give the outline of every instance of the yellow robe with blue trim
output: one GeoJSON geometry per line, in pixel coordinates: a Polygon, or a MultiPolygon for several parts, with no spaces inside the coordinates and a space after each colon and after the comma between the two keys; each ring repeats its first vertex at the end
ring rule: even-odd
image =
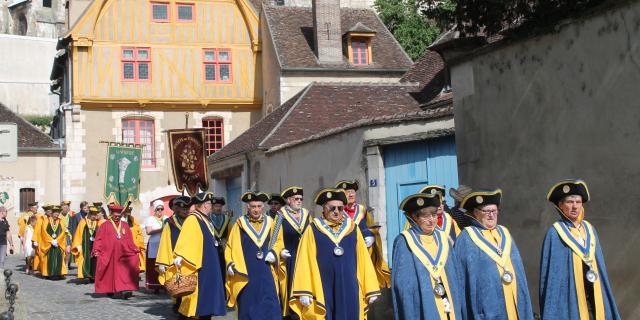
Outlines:
{"type": "Polygon", "coordinates": [[[160,284],[164,285],[165,281],[175,274],[175,267],[173,264],[174,258],[174,249],[182,227],[182,225],[176,217],[176,214],[175,214],[165,222],[162,231],[155,263],[156,266],[163,266],[167,268],[166,272],[158,272],[158,280],[160,284]]]}
{"type": "MultiPolygon", "coordinates": [[[[179,271],[182,275],[197,274],[198,282],[195,290],[192,294],[182,297],[178,313],[188,317],[219,315],[226,314],[224,285],[221,280],[217,251],[214,244],[214,233],[212,224],[207,223],[209,217],[194,210],[186,219],[182,225],[181,231],[174,249],[174,256],[184,258],[179,271]]],[[[174,268],[169,268],[164,276],[166,280],[175,274],[174,268]]]]}
{"type": "Polygon", "coordinates": [[[368,248],[368,251],[375,269],[380,288],[389,288],[391,284],[391,271],[387,263],[384,259],[384,256],[382,250],[382,242],[380,232],[379,233],[380,226],[376,224],[372,213],[368,212],[365,205],[357,204],[353,220],[354,220],[355,224],[359,226],[364,237],[369,235],[374,237],[374,244],[368,248]]]}
{"type": "Polygon", "coordinates": [[[323,229],[322,222],[316,217],[311,226],[307,228],[300,242],[289,303],[291,310],[303,319],[321,319],[340,320],[332,319],[334,311],[338,309],[347,310],[349,319],[367,319],[368,298],[380,295],[380,288],[374,267],[360,230],[352,219],[344,219],[344,227],[338,236],[333,238],[323,229]],[[355,273],[345,272],[333,273],[333,276],[343,279],[334,279],[334,287],[324,287],[322,269],[331,269],[342,264],[341,259],[349,259],[354,258],[355,266],[350,266],[349,270],[355,269],[355,273]],[[300,296],[312,296],[312,304],[308,307],[303,306],[299,300],[300,296]],[[349,291],[345,297],[344,293],[345,289],[340,287],[352,282],[355,276],[355,291],[349,291]],[[334,248],[336,241],[343,248],[344,252],[342,256],[334,256],[334,248]],[[335,302],[342,305],[333,305],[335,302]]]}
{"type": "MultiPolygon", "coordinates": [[[[248,267],[246,263],[246,259],[257,259],[254,255],[245,255],[242,244],[242,236],[241,232],[246,232],[256,246],[264,247],[269,245],[267,241],[271,242],[273,236],[275,223],[273,219],[267,215],[263,215],[267,224],[262,228],[267,228],[267,232],[264,233],[262,239],[258,239],[257,237],[247,230],[248,226],[245,222],[244,217],[240,217],[233,225],[230,231],[225,250],[225,257],[227,268],[233,266],[234,276],[227,276],[226,283],[226,288],[228,296],[228,307],[233,308],[237,306],[239,296],[243,290],[249,283],[251,276],[248,272],[248,267]]],[[[282,236],[282,232],[279,231],[273,243],[273,248],[267,252],[272,252],[276,256],[276,261],[271,267],[271,273],[276,291],[276,299],[279,299],[280,283],[286,280],[286,269],[281,266],[280,261],[280,253],[284,248],[282,236]]],[[[265,258],[267,253],[264,252],[265,258]]]]}

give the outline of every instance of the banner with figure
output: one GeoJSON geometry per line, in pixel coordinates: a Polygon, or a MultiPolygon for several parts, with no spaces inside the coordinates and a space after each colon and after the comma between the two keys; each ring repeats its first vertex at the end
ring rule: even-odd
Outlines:
{"type": "Polygon", "coordinates": [[[129,201],[135,202],[139,196],[139,184],[142,156],[142,148],[138,147],[118,145],[108,145],[107,162],[106,166],[107,170],[105,182],[105,187],[104,196],[107,200],[107,203],[112,202],[119,204],[123,204],[129,201]]]}
{"type": "Polygon", "coordinates": [[[190,196],[195,196],[200,190],[208,190],[208,181],[207,164],[205,152],[205,129],[176,129],[174,130],[168,130],[168,139],[169,143],[175,184],[178,192],[182,192],[186,189],[190,196]]]}

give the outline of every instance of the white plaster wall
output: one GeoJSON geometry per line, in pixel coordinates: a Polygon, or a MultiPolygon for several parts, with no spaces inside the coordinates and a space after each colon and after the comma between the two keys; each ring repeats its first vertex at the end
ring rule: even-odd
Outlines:
{"type": "Polygon", "coordinates": [[[49,79],[56,50],[56,39],[48,39],[0,34],[0,102],[16,113],[36,115],[49,115],[57,105],[57,96],[50,93],[49,88],[50,83],[49,79]]]}

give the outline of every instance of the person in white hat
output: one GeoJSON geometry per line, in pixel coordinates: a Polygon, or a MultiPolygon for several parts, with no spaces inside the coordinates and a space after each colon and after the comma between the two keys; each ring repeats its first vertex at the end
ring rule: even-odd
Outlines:
{"type": "Polygon", "coordinates": [[[164,202],[158,199],[152,203],[153,215],[147,218],[144,224],[146,233],[149,237],[147,244],[146,269],[146,288],[152,290],[156,293],[163,287],[158,280],[158,274],[155,267],[155,262],[157,255],[163,226],[165,218],[164,214],[164,202]]]}

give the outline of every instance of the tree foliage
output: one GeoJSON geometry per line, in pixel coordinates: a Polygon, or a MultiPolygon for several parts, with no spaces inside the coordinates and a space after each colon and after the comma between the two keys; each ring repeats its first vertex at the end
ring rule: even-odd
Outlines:
{"type": "Polygon", "coordinates": [[[441,28],[433,21],[427,20],[421,13],[418,6],[417,0],[375,0],[374,5],[382,21],[391,32],[410,57],[414,60],[420,57],[441,32],[441,28]]]}
{"type": "Polygon", "coordinates": [[[446,0],[451,2],[450,10],[442,10],[442,0],[417,0],[419,6],[426,17],[445,23],[445,28],[453,27],[465,34],[477,34],[481,32],[487,35],[495,34],[503,30],[517,26],[526,29],[549,26],[584,10],[610,0],[446,0]]]}

